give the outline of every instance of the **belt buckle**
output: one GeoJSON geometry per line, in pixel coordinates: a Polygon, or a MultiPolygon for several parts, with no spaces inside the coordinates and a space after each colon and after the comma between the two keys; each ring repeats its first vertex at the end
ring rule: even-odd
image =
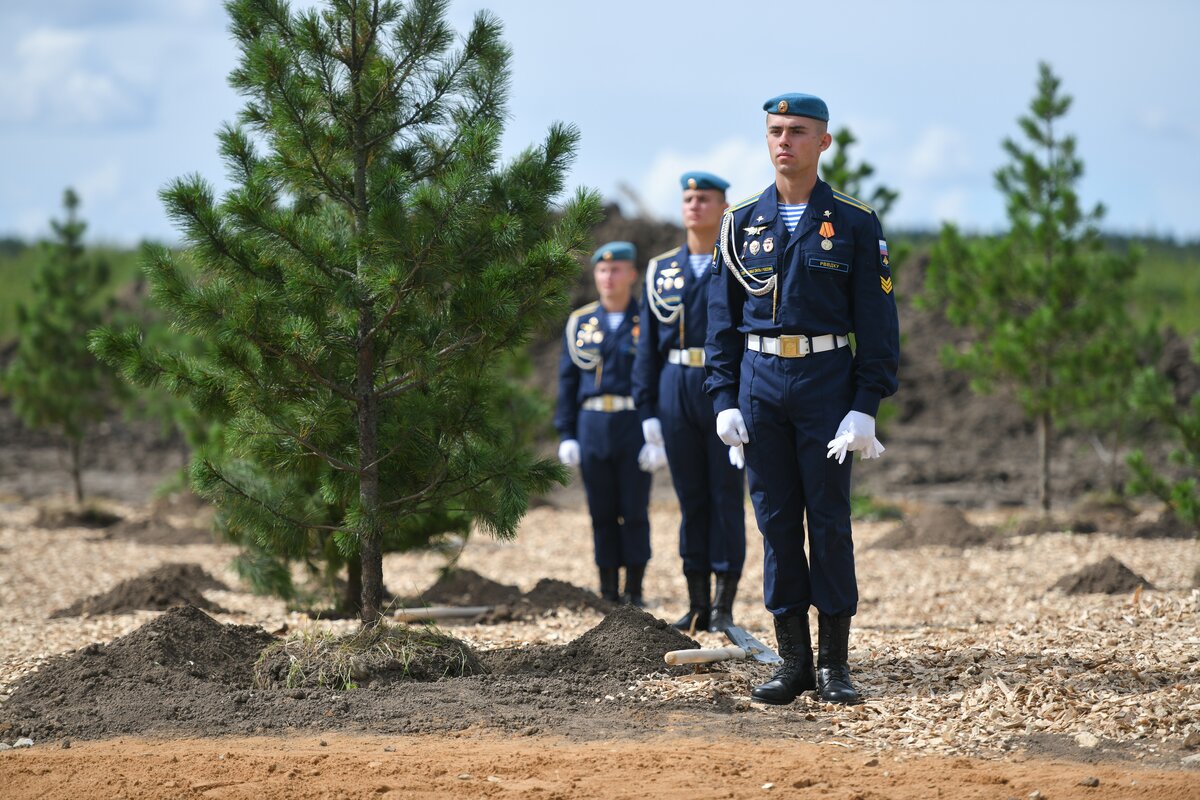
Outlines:
{"type": "Polygon", "coordinates": [[[704,366],[704,350],[696,348],[690,348],[686,351],[687,355],[687,362],[690,367],[700,367],[704,366]]]}
{"type": "Polygon", "coordinates": [[[602,401],[603,411],[612,413],[614,405],[614,395],[602,395],[602,401]]]}
{"type": "Polygon", "coordinates": [[[779,338],[779,356],[786,358],[797,358],[808,354],[805,352],[801,352],[800,344],[802,337],[798,335],[781,335],[779,338]]]}

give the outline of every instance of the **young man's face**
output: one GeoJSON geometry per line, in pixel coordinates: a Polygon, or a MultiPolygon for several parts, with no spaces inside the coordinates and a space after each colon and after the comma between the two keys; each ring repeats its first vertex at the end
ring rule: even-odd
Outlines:
{"type": "Polygon", "coordinates": [[[766,137],[772,162],[777,172],[787,178],[815,170],[820,156],[831,144],[832,138],[827,131],[827,123],[807,117],[775,114],[767,114],[766,137]]]}
{"type": "Polygon", "coordinates": [[[723,211],[728,207],[723,192],[712,189],[688,189],[683,192],[682,205],[682,215],[684,228],[690,230],[696,229],[703,230],[713,229],[719,225],[723,211]]]}
{"type": "Polygon", "coordinates": [[[632,262],[627,260],[599,260],[594,266],[594,280],[599,295],[602,300],[627,298],[631,293],[633,285],[637,277],[637,272],[632,262]]]}

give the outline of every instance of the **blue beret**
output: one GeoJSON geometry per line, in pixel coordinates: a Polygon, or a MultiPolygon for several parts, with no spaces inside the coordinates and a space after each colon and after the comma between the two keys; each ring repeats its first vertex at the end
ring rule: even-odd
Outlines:
{"type": "Polygon", "coordinates": [[[829,113],[826,103],[821,99],[812,95],[797,93],[789,93],[772,98],[764,103],[763,108],[766,112],[787,115],[802,116],[825,121],[829,121],[829,113]]]}
{"type": "Polygon", "coordinates": [[[723,179],[711,173],[702,171],[691,171],[683,174],[680,179],[681,189],[709,189],[723,192],[729,187],[729,183],[723,179]]]}
{"type": "Polygon", "coordinates": [[[610,261],[617,260],[635,262],[636,258],[636,248],[631,242],[623,241],[613,241],[603,245],[594,252],[591,259],[593,265],[601,260],[610,261]]]}

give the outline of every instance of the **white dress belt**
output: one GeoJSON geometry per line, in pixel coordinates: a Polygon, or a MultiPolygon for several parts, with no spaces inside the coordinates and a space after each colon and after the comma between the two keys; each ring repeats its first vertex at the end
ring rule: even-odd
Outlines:
{"type": "Polygon", "coordinates": [[[606,412],[607,413],[626,411],[635,409],[634,399],[630,396],[623,396],[607,394],[586,398],[581,405],[582,410],[606,412]]]}
{"type": "Polygon", "coordinates": [[[677,364],[692,367],[705,367],[705,350],[702,348],[687,348],[685,349],[671,349],[668,353],[668,362],[672,364],[677,364]]]}
{"type": "Polygon", "coordinates": [[[823,352],[847,346],[850,338],[846,335],[825,334],[811,337],[801,334],[767,337],[754,334],[747,334],[746,343],[747,348],[754,351],[786,358],[801,358],[813,353],[823,352]]]}

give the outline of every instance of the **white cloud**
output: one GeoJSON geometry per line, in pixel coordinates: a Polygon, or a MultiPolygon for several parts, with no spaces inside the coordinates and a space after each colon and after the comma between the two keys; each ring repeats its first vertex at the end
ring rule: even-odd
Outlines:
{"type": "Polygon", "coordinates": [[[921,182],[960,177],[969,172],[973,165],[967,138],[960,130],[940,125],[935,125],[923,129],[907,154],[904,166],[906,177],[910,180],[921,182]]]}
{"type": "Polygon", "coordinates": [[[932,197],[929,207],[930,212],[939,225],[948,222],[958,223],[968,218],[970,194],[965,188],[955,187],[937,193],[932,197]]]}
{"type": "Polygon", "coordinates": [[[659,150],[637,189],[643,202],[651,212],[666,220],[677,221],[680,215],[680,174],[692,170],[702,170],[711,172],[729,181],[728,197],[731,203],[760,191],[773,180],[773,172],[765,142],[734,138],[717,144],[707,150],[688,155],[674,150],[659,150]]]}
{"type": "Polygon", "coordinates": [[[150,108],[148,97],[134,82],[121,76],[104,56],[93,37],[79,31],[51,28],[40,28],[23,35],[13,48],[9,62],[0,65],[0,121],[55,128],[101,127],[146,122],[150,108]]]}
{"type": "Polygon", "coordinates": [[[97,205],[103,201],[119,197],[124,180],[123,170],[119,161],[115,159],[109,159],[84,175],[77,182],[75,188],[84,205],[97,205]]]}

